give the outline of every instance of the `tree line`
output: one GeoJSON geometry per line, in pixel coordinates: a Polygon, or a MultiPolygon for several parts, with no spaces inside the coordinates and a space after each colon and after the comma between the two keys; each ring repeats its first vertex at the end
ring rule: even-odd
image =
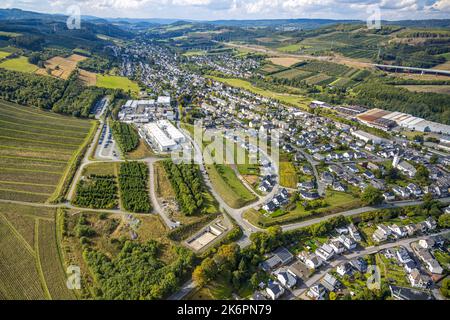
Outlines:
{"type": "Polygon", "coordinates": [[[175,192],[177,200],[183,213],[189,216],[201,211],[204,203],[203,191],[204,193],[203,184],[199,171],[198,166],[191,164],[175,164],[171,161],[164,161],[163,164],[164,168],[167,173],[170,182],[175,192]]]}

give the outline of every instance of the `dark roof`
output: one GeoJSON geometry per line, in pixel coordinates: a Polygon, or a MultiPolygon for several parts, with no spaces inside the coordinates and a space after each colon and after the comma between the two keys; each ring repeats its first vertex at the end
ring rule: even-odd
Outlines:
{"type": "Polygon", "coordinates": [[[408,288],[394,286],[390,286],[391,293],[394,298],[401,300],[434,300],[434,297],[429,293],[422,291],[412,289],[408,288]]]}
{"type": "Polygon", "coordinates": [[[283,247],[280,247],[274,251],[273,254],[279,258],[283,264],[290,262],[294,257],[293,256],[289,251],[289,250],[283,247]]]}
{"type": "Polygon", "coordinates": [[[275,295],[279,294],[281,291],[281,287],[277,284],[279,283],[271,282],[269,283],[267,288],[272,291],[275,295]]]}
{"type": "Polygon", "coordinates": [[[264,261],[260,264],[260,267],[265,271],[269,271],[273,269],[282,263],[282,260],[277,256],[275,255],[270,258],[264,261]]]}

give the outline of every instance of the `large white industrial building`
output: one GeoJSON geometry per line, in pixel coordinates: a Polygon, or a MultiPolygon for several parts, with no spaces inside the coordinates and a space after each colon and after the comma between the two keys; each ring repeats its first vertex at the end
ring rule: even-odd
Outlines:
{"type": "Polygon", "coordinates": [[[173,124],[166,120],[160,120],[160,121],[149,123],[144,125],[144,129],[147,137],[154,146],[157,147],[160,152],[169,152],[177,149],[180,143],[185,142],[185,137],[173,124]]]}

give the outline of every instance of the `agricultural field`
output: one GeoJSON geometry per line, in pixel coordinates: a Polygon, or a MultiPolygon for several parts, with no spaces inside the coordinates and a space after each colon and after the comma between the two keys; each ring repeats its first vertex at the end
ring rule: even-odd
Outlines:
{"type": "Polygon", "coordinates": [[[27,73],[34,73],[38,68],[38,67],[28,62],[28,58],[23,56],[20,57],[11,59],[8,59],[0,63],[0,68],[3,68],[12,71],[17,71],[27,73]]]}
{"type": "Polygon", "coordinates": [[[303,60],[299,58],[289,57],[274,57],[267,59],[273,64],[285,67],[290,67],[302,61],[303,60]]]}
{"type": "Polygon", "coordinates": [[[138,94],[140,89],[139,88],[138,84],[132,81],[125,77],[108,75],[104,75],[98,74],[97,77],[96,82],[96,86],[105,88],[114,89],[122,89],[127,92],[129,91],[134,94],[138,94]]]}
{"type": "Polygon", "coordinates": [[[76,54],[72,54],[72,55],[66,58],[64,57],[58,56],[51,58],[45,62],[45,68],[42,68],[36,71],[37,74],[43,75],[47,75],[49,74],[55,77],[62,79],[67,80],[73,71],[76,69],[79,62],[87,59],[87,57],[76,54]]]}
{"type": "Polygon", "coordinates": [[[5,58],[7,57],[12,53],[4,51],[0,50],[0,60],[5,58]]]}
{"type": "Polygon", "coordinates": [[[88,121],[63,116],[29,107],[21,106],[8,102],[0,101],[0,124],[2,128],[0,136],[0,198],[3,199],[34,202],[42,202],[64,196],[64,181],[70,177],[70,169],[75,159],[79,156],[84,145],[86,145],[92,133],[93,123],[88,121]]]}
{"type": "Polygon", "coordinates": [[[278,48],[278,49],[280,52],[291,53],[295,53],[305,49],[311,48],[312,47],[308,45],[304,45],[300,43],[296,43],[298,44],[292,44],[283,46],[278,48]]]}
{"type": "Polygon", "coordinates": [[[305,79],[305,82],[311,85],[326,85],[331,83],[335,81],[335,78],[332,77],[325,74],[317,74],[313,76],[305,79]]]}
{"type": "Polygon", "coordinates": [[[450,86],[448,85],[405,85],[401,86],[398,86],[413,92],[429,92],[433,93],[450,94],[450,86]]]}
{"type": "Polygon", "coordinates": [[[147,164],[140,162],[126,162],[120,164],[118,176],[120,195],[122,206],[127,211],[138,213],[149,213],[151,210],[151,205],[149,197],[149,190],[148,186],[149,174],[149,170],[147,164]]]}
{"type": "Polygon", "coordinates": [[[249,82],[244,80],[239,79],[227,78],[222,78],[211,76],[213,80],[224,83],[233,87],[241,88],[249,91],[255,94],[258,94],[264,97],[275,99],[287,104],[295,106],[304,109],[308,108],[309,103],[309,99],[303,96],[297,95],[279,93],[259,88],[253,85],[249,82]]]}
{"type": "Polygon", "coordinates": [[[56,209],[41,208],[18,205],[0,204],[0,271],[0,297],[7,299],[32,300],[41,299],[71,300],[76,298],[75,294],[67,288],[66,283],[65,267],[62,261],[56,236],[56,209]]]}
{"type": "Polygon", "coordinates": [[[294,68],[286,70],[273,74],[272,76],[276,78],[295,79],[304,79],[309,77],[312,76],[312,73],[310,72],[294,68]]]}

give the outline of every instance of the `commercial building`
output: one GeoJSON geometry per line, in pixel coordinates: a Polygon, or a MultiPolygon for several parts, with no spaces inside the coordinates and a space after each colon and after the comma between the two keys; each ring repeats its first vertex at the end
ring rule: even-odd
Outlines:
{"type": "Polygon", "coordinates": [[[171,139],[177,143],[181,143],[185,142],[185,137],[173,124],[166,120],[159,120],[157,123],[160,128],[164,130],[171,139]]]}
{"type": "Polygon", "coordinates": [[[387,140],[384,139],[369,133],[359,130],[356,131],[353,131],[351,134],[358,139],[363,141],[367,143],[367,142],[372,141],[373,144],[380,144],[387,140]]]}
{"type": "Polygon", "coordinates": [[[167,136],[165,132],[155,123],[149,123],[144,126],[147,136],[152,143],[154,145],[162,152],[168,152],[176,149],[177,145],[177,144],[174,140],[167,136]]]}

